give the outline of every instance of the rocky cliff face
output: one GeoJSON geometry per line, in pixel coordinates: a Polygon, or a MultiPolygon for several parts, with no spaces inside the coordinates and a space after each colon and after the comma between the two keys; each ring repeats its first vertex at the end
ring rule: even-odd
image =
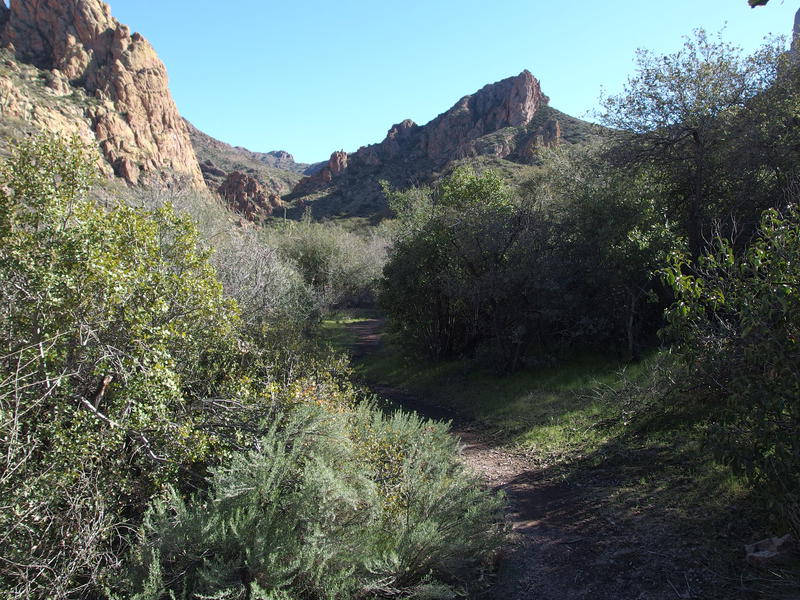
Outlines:
{"type": "MultiPolygon", "coordinates": [[[[18,62],[7,49],[0,49],[0,138],[0,146],[10,139],[45,131],[61,132],[66,135],[76,135],[89,146],[97,145],[91,123],[85,114],[85,107],[89,99],[85,93],[72,87],[58,70],[42,71],[35,67],[18,62]]],[[[113,174],[109,164],[98,156],[98,168],[109,177],[113,174]]]]}
{"type": "Polygon", "coordinates": [[[523,127],[529,123],[540,108],[548,103],[549,99],[542,93],[539,82],[526,70],[519,75],[486,86],[473,95],[464,97],[452,108],[425,126],[425,150],[428,157],[438,164],[474,155],[475,151],[474,141],[481,137],[507,127],[523,127]]]}
{"type": "Polygon", "coordinates": [[[102,152],[115,174],[131,183],[143,183],[166,177],[184,180],[191,185],[202,186],[203,181],[185,124],[179,114],[169,91],[166,69],[148,42],[139,33],[133,33],[113,18],[109,6],[99,0],[11,0],[10,7],[0,9],[0,42],[21,61],[52,73],[58,89],[66,94],[80,89],[91,99],[84,107],[83,118],[87,121],[102,152]]]}

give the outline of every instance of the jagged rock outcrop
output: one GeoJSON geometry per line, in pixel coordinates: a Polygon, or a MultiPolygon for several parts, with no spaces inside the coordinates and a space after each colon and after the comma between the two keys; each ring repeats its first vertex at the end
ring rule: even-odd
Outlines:
{"type": "Polygon", "coordinates": [[[266,191],[255,178],[240,172],[236,171],[229,174],[223,184],[219,187],[218,192],[227,203],[231,210],[252,222],[260,222],[272,214],[274,209],[282,206],[280,198],[277,194],[271,194],[266,191]]]}
{"type": "MultiPolygon", "coordinates": [[[[539,82],[528,70],[520,74],[486,86],[474,94],[465,96],[450,109],[422,127],[408,119],[392,127],[382,142],[361,148],[349,156],[343,165],[328,164],[321,172],[300,181],[291,193],[295,197],[307,195],[323,189],[348,171],[361,173],[370,172],[376,173],[386,168],[393,172],[385,177],[413,181],[423,180],[452,161],[474,156],[487,155],[505,158],[517,150],[517,129],[526,127],[550,100],[542,91],[539,82]],[[489,140],[486,136],[509,129],[506,134],[499,133],[489,140]]],[[[550,136],[554,139],[561,134],[554,133],[550,136]]]]}
{"type": "Polygon", "coordinates": [[[313,192],[324,187],[343,174],[348,166],[349,154],[343,151],[335,151],[331,156],[328,162],[322,169],[311,175],[305,177],[298,182],[291,193],[301,195],[313,192]]]}
{"type": "Polygon", "coordinates": [[[485,135],[507,127],[521,127],[527,125],[533,118],[540,107],[547,104],[550,100],[542,93],[539,82],[526,70],[519,75],[486,86],[473,95],[464,97],[452,108],[425,126],[425,149],[428,157],[438,165],[454,160],[474,155],[474,141],[485,135]]]}
{"type": "Polygon", "coordinates": [[[559,120],[554,118],[550,118],[537,128],[534,133],[523,146],[520,152],[520,156],[527,161],[532,161],[540,149],[545,148],[550,148],[558,145],[562,142],[561,126],[559,120]]]}
{"type": "Polygon", "coordinates": [[[148,182],[154,179],[181,179],[192,185],[203,186],[203,180],[187,131],[170,94],[166,69],[149,43],[139,33],[133,33],[111,16],[110,6],[99,0],[11,0],[10,7],[0,11],[0,43],[14,52],[18,60],[48,71],[53,75],[51,89],[63,95],[75,89],[83,90],[94,99],[85,106],[84,118],[88,121],[102,153],[117,175],[132,183],[148,182]]]}

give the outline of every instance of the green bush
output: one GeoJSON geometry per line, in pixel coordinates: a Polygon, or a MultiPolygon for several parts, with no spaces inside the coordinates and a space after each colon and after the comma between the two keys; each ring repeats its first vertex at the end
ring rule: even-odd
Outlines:
{"type": "Polygon", "coordinates": [[[0,475],[0,532],[0,596],[61,598],[94,585],[104,568],[116,564],[113,547],[127,523],[141,513],[153,490],[208,458],[215,443],[192,408],[193,401],[240,386],[228,373],[241,355],[236,336],[238,320],[235,304],[224,298],[206,251],[199,250],[194,226],[165,207],[147,214],[121,205],[105,210],[83,196],[92,180],[93,159],[79,143],[44,137],[21,144],[0,167],[0,308],[0,450],[7,461],[0,475]]]}
{"type": "Polygon", "coordinates": [[[648,310],[648,300],[655,299],[658,280],[651,275],[673,240],[673,234],[647,196],[630,190],[626,180],[600,160],[595,148],[551,152],[539,173],[518,193],[506,186],[496,173],[477,174],[458,168],[435,189],[389,193],[392,206],[398,215],[397,237],[384,270],[380,299],[390,318],[390,324],[409,354],[423,354],[435,358],[473,357],[502,371],[509,371],[579,349],[615,350],[634,358],[658,327],[659,311],[648,310]]]}
{"type": "Polygon", "coordinates": [[[385,242],[377,235],[359,236],[334,223],[317,223],[312,221],[309,214],[302,221],[288,224],[285,229],[268,232],[268,245],[275,247],[297,270],[315,293],[321,308],[363,306],[374,303],[376,286],[386,257],[385,242]]]}
{"type": "Polygon", "coordinates": [[[470,586],[481,561],[499,544],[501,499],[481,490],[455,457],[453,440],[442,426],[403,414],[387,417],[368,405],[347,413],[333,413],[306,405],[278,416],[255,450],[240,454],[212,473],[208,491],[184,501],[174,489],[155,502],[147,518],[134,553],[134,568],[127,592],[136,598],[157,600],[172,592],[179,598],[341,598],[405,595],[434,578],[456,586],[470,586]]]}
{"type": "Polygon", "coordinates": [[[718,239],[714,249],[694,263],[681,254],[675,254],[665,276],[675,291],[677,299],[668,314],[670,326],[666,333],[678,341],[692,391],[692,402],[705,402],[711,416],[709,441],[720,457],[749,478],[773,506],[793,506],[800,497],[800,437],[800,325],[800,210],[793,204],[782,213],[772,210],[764,212],[758,236],[745,251],[737,254],[727,240],[718,239]]]}
{"type": "Polygon", "coordinates": [[[244,302],[244,318],[234,300],[226,296],[195,225],[167,205],[151,210],[100,204],[84,196],[91,183],[94,159],[79,142],[41,137],[19,145],[0,166],[0,353],[0,591],[2,598],[49,599],[123,597],[160,598],[167,591],[183,597],[350,598],[352,593],[395,593],[437,578],[455,586],[475,566],[459,557],[482,557],[497,544],[501,501],[482,491],[456,459],[455,443],[442,427],[404,416],[385,419],[369,407],[356,408],[360,396],[349,381],[347,364],[315,349],[305,336],[275,338],[279,321],[303,319],[309,305],[306,285],[262,245],[233,247],[234,253],[248,253],[246,265],[221,274],[229,294],[244,302]]]}

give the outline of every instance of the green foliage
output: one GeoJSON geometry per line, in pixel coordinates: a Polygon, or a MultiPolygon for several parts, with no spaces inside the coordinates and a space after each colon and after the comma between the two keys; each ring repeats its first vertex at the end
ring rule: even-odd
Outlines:
{"type": "Polygon", "coordinates": [[[658,203],[660,189],[645,177],[635,178],[606,162],[602,145],[554,151],[546,155],[543,168],[525,184],[529,192],[539,198],[556,224],[557,237],[554,241],[561,279],[557,283],[561,296],[559,301],[565,320],[577,320],[582,326],[573,328],[571,335],[595,344],[602,343],[625,349],[626,358],[638,358],[661,323],[661,313],[665,305],[663,290],[655,273],[663,264],[671,248],[682,247],[683,241],[675,227],[658,203]]]}
{"type": "Polygon", "coordinates": [[[130,579],[134,598],[156,599],[171,591],[179,598],[344,598],[406,594],[432,575],[451,584],[468,585],[483,556],[498,545],[501,500],[480,490],[455,458],[454,442],[443,426],[399,414],[389,418],[367,405],[352,412],[334,414],[305,406],[280,415],[254,451],[236,455],[228,464],[213,471],[208,492],[185,501],[173,490],[153,504],[134,551],[136,575],[130,579]]]}
{"type": "Polygon", "coordinates": [[[316,223],[308,212],[301,221],[288,223],[284,229],[269,232],[268,245],[277,248],[279,252],[301,275],[306,284],[313,290],[320,307],[324,309],[346,306],[358,306],[374,303],[375,289],[385,258],[385,243],[376,233],[363,237],[349,231],[334,223],[316,223]]]}
{"type": "Polygon", "coordinates": [[[66,595],[71,586],[89,585],[112,560],[109,547],[128,516],[136,513],[161,482],[208,456],[213,444],[190,409],[191,401],[238,384],[225,373],[239,355],[235,334],[237,319],[235,306],[224,297],[192,224],[165,207],[147,215],[122,206],[106,211],[81,196],[91,181],[92,161],[77,141],[42,138],[21,144],[0,168],[4,184],[0,191],[0,294],[2,298],[0,338],[0,443],[7,462],[0,478],[2,545],[0,584],[6,594],[29,597],[66,595]]]}
{"type": "Polygon", "coordinates": [[[316,350],[300,324],[279,325],[315,314],[308,286],[267,247],[245,237],[231,237],[225,249],[241,263],[221,272],[226,292],[242,301],[244,312],[224,292],[194,223],[167,204],[148,210],[114,205],[104,207],[84,197],[93,171],[91,158],[79,142],[43,137],[21,144],[0,167],[0,449],[0,594],[5,598],[98,598],[120,593],[136,598],[162,598],[167,592],[186,597],[345,598],[354,590],[376,593],[411,589],[432,575],[459,585],[465,561],[452,559],[462,553],[479,558],[496,545],[501,500],[483,492],[456,460],[454,443],[443,429],[406,416],[384,419],[368,408],[354,409],[360,397],[350,382],[347,363],[316,350]],[[130,532],[142,526],[142,538],[134,539],[130,532]]]}
{"type": "Polygon", "coordinates": [[[797,477],[800,466],[800,446],[797,435],[800,424],[800,353],[798,346],[800,331],[800,275],[797,258],[800,253],[800,211],[792,204],[783,214],[773,210],[764,213],[757,239],[743,252],[736,253],[729,241],[718,238],[713,249],[695,263],[679,253],[674,255],[665,276],[675,291],[676,301],[668,313],[670,324],[667,333],[677,339],[689,379],[693,384],[692,401],[704,404],[714,415],[708,438],[718,455],[748,477],[773,503],[795,503],[800,494],[797,477]]]}
{"type": "Polygon", "coordinates": [[[384,271],[381,302],[390,315],[392,327],[410,350],[441,358],[472,351],[483,340],[502,343],[511,334],[500,304],[515,291],[503,279],[517,273],[525,277],[517,268],[509,269],[520,237],[530,216],[525,207],[514,203],[510,192],[498,176],[491,172],[478,177],[467,169],[459,168],[435,190],[422,189],[390,194],[390,204],[399,217],[397,236],[384,271]]]}
{"type": "MultiPolygon", "coordinates": [[[[783,47],[779,42],[771,42],[748,57],[740,49],[722,41],[711,41],[703,30],[698,30],[677,53],[661,56],[640,49],[637,55],[637,73],[629,79],[625,93],[605,99],[604,124],[616,130],[616,142],[609,155],[610,159],[652,179],[663,190],[660,204],[681,227],[693,255],[699,255],[714,222],[721,214],[733,217],[747,225],[774,199],[769,182],[777,178],[779,186],[786,186],[779,162],[774,161],[775,152],[766,150],[785,136],[774,134],[786,128],[786,120],[797,114],[796,108],[776,110],[781,103],[765,103],[764,94],[791,75],[781,75],[783,47]],[[768,129],[773,135],[763,136],[768,129]]],[[[796,156],[795,144],[779,144],[782,157],[796,156]]]]}
{"type": "Polygon", "coordinates": [[[512,370],[581,343],[585,345],[610,344],[636,354],[642,337],[659,321],[642,308],[657,286],[650,274],[675,239],[670,227],[647,195],[630,189],[625,178],[598,159],[596,150],[583,150],[551,152],[539,174],[516,197],[493,172],[478,176],[460,168],[435,190],[423,189],[391,194],[392,204],[401,219],[385,271],[381,301],[391,319],[392,328],[411,353],[423,352],[437,359],[470,355],[482,358],[501,370],[512,370]]]}

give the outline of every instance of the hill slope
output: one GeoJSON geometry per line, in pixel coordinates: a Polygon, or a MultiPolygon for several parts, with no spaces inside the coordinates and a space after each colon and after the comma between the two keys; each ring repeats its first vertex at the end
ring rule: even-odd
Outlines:
{"type": "Polygon", "coordinates": [[[210,189],[218,189],[232,171],[239,171],[253,177],[268,190],[277,194],[287,194],[304,176],[314,172],[315,165],[296,163],[292,155],[284,151],[275,151],[266,153],[254,152],[241,147],[235,147],[211,137],[186,121],[190,139],[198,159],[203,176],[210,189]]]}

